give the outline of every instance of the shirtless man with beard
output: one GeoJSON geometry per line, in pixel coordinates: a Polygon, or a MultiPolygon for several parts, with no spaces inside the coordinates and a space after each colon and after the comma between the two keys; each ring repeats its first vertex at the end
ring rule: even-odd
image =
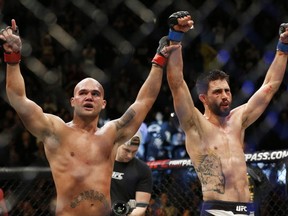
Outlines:
{"type": "MultiPolygon", "coordinates": [[[[175,111],[186,136],[186,148],[200,180],[202,187],[204,203],[203,201],[201,216],[208,216],[215,215],[219,216],[230,215],[254,215],[253,205],[250,200],[245,156],[243,151],[245,130],[260,117],[279,88],[281,84],[286,70],[288,51],[288,29],[286,24],[280,26],[280,35],[274,59],[267,72],[263,84],[250,98],[247,102],[231,110],[232,96],[229,84],[229,76],[224,72],[217,69],[201,74],[196,83],[196,87],[199,99],[204,104],[204,113],[201,113],[195,106],[188,87],[183,77],[183,62],[181,49],[172,52],[167,64],[167,78],[172,94],[175,111]]],[[[168,37],[172,44],[180,44],[183,33],[179,28],[179,23],[188,29],[192,27],[194,23],[191,19],[190,14],[186,11],[180,11],[170,15],[170,32],[168,37]]]]}

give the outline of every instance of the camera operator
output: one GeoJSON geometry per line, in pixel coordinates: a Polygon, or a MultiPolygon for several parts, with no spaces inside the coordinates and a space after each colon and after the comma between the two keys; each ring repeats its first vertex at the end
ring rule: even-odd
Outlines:
{"type": "Polygon", "coordinates": [[[152,187],[152,174],[150,169],[147,164],[143,161],[135,157],[141,142],[141,134],[139,130],[129,141],[122,145],[118,148],[112,176],[111,189],[112,209],[115,215],[122,215],[137,216],[144,215],[148,205],[151,197],[152,187]]]}

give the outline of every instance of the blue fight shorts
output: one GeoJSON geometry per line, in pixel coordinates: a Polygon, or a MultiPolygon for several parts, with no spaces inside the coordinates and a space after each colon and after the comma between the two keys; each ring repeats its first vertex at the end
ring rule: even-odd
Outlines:
{"type": "Polygon", "coordinates": [[[202,204],[201,216],[255,216],[254,212],[255,212],[253,203],[234,202],[218,201],[204,201],[202,204]]]}

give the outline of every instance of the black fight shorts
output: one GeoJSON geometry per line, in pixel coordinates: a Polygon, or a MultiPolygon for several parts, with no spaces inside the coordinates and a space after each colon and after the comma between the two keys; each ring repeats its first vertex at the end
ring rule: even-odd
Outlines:
{"type": "Polygon", "coordinates": [[[206,201],[202,203],[202,205],[201,216],[255,216],[253,203],[232,202],[218,201],[206,201]]]}

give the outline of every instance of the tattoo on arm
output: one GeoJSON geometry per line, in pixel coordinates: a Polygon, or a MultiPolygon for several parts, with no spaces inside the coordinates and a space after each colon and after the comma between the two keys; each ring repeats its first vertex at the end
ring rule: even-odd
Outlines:
{"type": "Polygon", "coordinates": [[[131,108],[129,108],[122,116],[118,122],[116,123],[117,129],[118,130],[122,128],[127,125],[127,124],[131,122],[131,121],[134,117],[136,114],[135,110],[134,110],[131,108]]]}
{"type": "Polygon", "coordinates": [[[208,191],[214,191],[224,195],[225,191],[225,177],[223,173],[222,166],[220,159],[220,158],[213,154],[208,154],[210,155],[204,155],[201,157],[201,161],[199,165],[196,169],[197,173],[202,184],[202,188],[203,192],[208,191]]]}

